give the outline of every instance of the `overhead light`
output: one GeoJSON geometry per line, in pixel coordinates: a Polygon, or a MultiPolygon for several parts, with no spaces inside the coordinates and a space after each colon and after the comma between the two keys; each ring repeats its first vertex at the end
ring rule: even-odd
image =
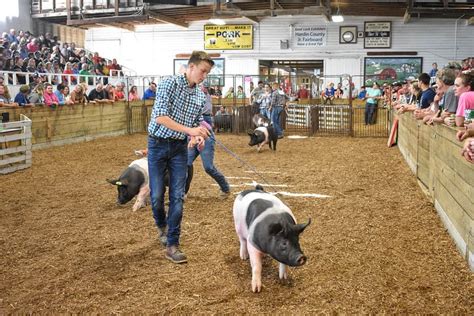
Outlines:
{"type": "Polygon", "coordinates": [[[338,23],[342,22],[344,21],[344,17],[342,15],[338,14],[334,15],[333,14],[331,18],[333,22],[338,23]]]}
{"type": "Polygon", "coordinates": [[[214,17],[208,20],[211,24],[218,25],[224,25],[227,23],[224,20],[219,18],[214,17]]]}

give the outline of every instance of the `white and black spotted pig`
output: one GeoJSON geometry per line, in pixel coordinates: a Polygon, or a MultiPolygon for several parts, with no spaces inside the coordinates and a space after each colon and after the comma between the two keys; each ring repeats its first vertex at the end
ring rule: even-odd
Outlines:
{"type": "Polygon", "coordinates": [[[240,241],[240,257],[244,260],[250,257],[252,272],[252,292],[260,292],[262,284],[261,280],[262,264],[262,259],[264,254],[268,254],[279,262],[279,279],[287,279],[287,266],[300,266],[306,263],[307,258],[300,249],[299,240],[299,236],[310,223],[310,218],[306,224],[297,224],[294,216],[289,208],[279,199],[273,195],[265,192],[261,186],[257,186],[255,190],[250,190],[244,191],[237,196],[234,202],[233,213],[235,224],[235,228],[240,241]]]}
{"type": "Polygon", "coordinates": [[[270,149],[276,152],[276,146],[278,138],[274,129],[273,126],[260,126],[254,130],[250,130],[247,132],[250,137],[249,146],[257,145],[257,150],[259,153],[264,145],[268,144],[270,149]]]}
{"type": "MultiPolygon", "coordinates": [[[[137,195],[137,198],[131,210],[136,211],[141,208],[146,206],[150,196],[149,182],[148,163],[147,156],[133,161],[122,173],[118,179],[112,180],[107,179],[108,182],[117,186],[118,193],[117,204],[123,205],[127,203],[137,195]]],[[[188,174],[185,187],[185,193],[187,194],[189,190],[193,175],[193,165],[188,166],[188,174]]],[[[166,172],[164,181],[167,187],[170,180],[166,172]]]]}

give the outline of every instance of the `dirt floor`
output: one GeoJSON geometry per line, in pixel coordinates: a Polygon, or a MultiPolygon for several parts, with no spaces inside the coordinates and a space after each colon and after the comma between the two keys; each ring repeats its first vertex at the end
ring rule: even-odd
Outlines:
{"type": "MultiPolygon", "coordinates": [[[[423,194],[396,147],[387,149],[385,139],[320,138],[280,140],[276,154],[266,150],[259,154],[247,145],[247,137],[218,135],[218,139],[263,173],[265,179],[272,184],[288,184],[287,188],[277,189],[297,193],[316,193],[330,195],[328,199],[293,197],[282,197],[301,222],[311,217],[313,222],[301,237],[302,249],[310,259],[302,268],[291,268],[289,282],[279,282],[277,262],[269,258],[264,261],[262,293],[256,295],[250,291],[251,274],[249,261],[240,261],[238,240],[234,230],[231,210],[233,198],[223,201],[217,199],[218,189],[203,171],[200,160],[196,162],[191,194],[185,205],[181,242],[190,262],[176,266],[164,258],[164,251],[158,242],[150,207],[133,213],[130,204],[122,208],[115,204],[116,188],[104,181],[117,176],[134,158],[133,151],[146,145],[146,135],[132,135],[33,151],[33,168],[0,177],[0,253],[0,314],[32,312],[117,313],[266,313],[270,314],[357,313],[445,314],[474,315],[474,277],[443,226],[433,206],[423,194]]],[[[228,179],[234,185],[261,179],[219,147],[215,164],[229,177],[247,177],[252,179],[228,179]]],[[[231,187],[235,193],[247,187],[231,187]]]]}

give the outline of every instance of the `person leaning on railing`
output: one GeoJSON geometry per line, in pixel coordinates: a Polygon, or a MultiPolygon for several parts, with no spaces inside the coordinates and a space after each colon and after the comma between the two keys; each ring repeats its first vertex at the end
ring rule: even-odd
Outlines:
{"type": "Polygon", "coordinates": [[[88,98],[90,103],[113,103],[113,100],[110,100],[107,92],[104,88],[102,83],[98,83],[94,89],[89,92],[88,98]]]}
{"type": "Polygon", "coordinates": [[[13,106],[12,101],[11,103],[11,98],[9,94],[8,89],[6,85],[0,84],[0,106],[13,106]]]}
{"type": "MultiPolygon", "coordinates": [[[[454,87],[454,82],[456,77],[454,69],[444,68],[438,71],[436,76],[437,94],[441,94],[442,96],[438,103],[439,107],[435,112],[430,115],[427,115],[423,120],[426,124],[430,125],[434,123],[443,123],[445,119],[456,113],[457,108],[458,104],[458,97],[455,96],[454,87]]],[[[435,96],[435,102],[437,99],[435,96]]]]}
{"type": "Polygon", "coordinates": [[[40,105],[44,104],[44,99],[43,95],[44,91],[44,87],[43,83],[39,83],[32,89],[30,94],[29,97],[29,102],[34,105],[40,105]]]}
{"type": "Polygon", "coordinates": [[[125,93],[124,88],[125,90],[125,83],[123,82],[118,82],[116,85],[114,93],[114,101],[124,101],[126,100],[125,93]]]}
{"type": "Polygon", "coordinates": [[[19,106],[24,107],[34,106],[33,103],[32,105],[28,99],[28,96],[30,91],[30,87],[27,85],[22,85],[19,90],[18,94],[15,96],[14,103],[17,103],[19,106]]]}
{"type": "Polygon", "coordinates": [[[404,102],[401,103],[394,107],[398,110],[397,112],[398,114],[402,114],[406,112],[412,112],[416,110],[418,106],[419,99],[421,95],[421,90],[419,86],[418,81],[413,81],[408,85],[409,92],[404,102]]]}
{"type": "Polygon", "coordinates": [[[128,100],[131,101],[135,101],[140,100],[140,98],[138,94],[137,87],[138,86],[133,85],[130,89],[128,95],[128,100]]]}
{"type": "Polygon", "coordinates": [[[456,126],[461,127],[463,126],[466,120],[474,120],[474,70],[469,72],[463,73],[456,78],[455,83],[455,95],[459,97],[459,101],[458,106],[456,113],[455,120],[456,126]]]}
{"type": "Polygon", "coordinates": [[[77,84],[74,88],[72,92],[70,94],[70,100],[72,103],[73,104],[85,104],[87,103],[87,99],[85,94],[83,85],[79,84],[77,84]]]}
{"type": "Polygon", "coordinates": [[[45,86],[45,90],[43,95],[44,99],[44,104],[51,108],[55,109],[56,108],[60,105],[59,101],[55,93],[53,92],[53,88],[52,84],[48,83],[46,83],[45,86]]]}

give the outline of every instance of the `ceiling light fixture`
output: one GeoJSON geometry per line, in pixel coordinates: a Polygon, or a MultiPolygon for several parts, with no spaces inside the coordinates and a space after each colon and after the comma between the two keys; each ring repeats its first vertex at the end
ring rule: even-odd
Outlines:
{"type": "Polygon", "coordinates": [[[340,11],[339,4],[338,0],[337,2],[337,10],[336,14],[331,16],[332,21],[336,23],[340,23],[344,21],[344,18],[340,11]]]}
{"type": "Polygon", "coordinates": [[[211,24],[218,25],[224,25],[227,23],[222,19],[214,17],[212,17],[212,18],[208,20],[211,24]]]}

